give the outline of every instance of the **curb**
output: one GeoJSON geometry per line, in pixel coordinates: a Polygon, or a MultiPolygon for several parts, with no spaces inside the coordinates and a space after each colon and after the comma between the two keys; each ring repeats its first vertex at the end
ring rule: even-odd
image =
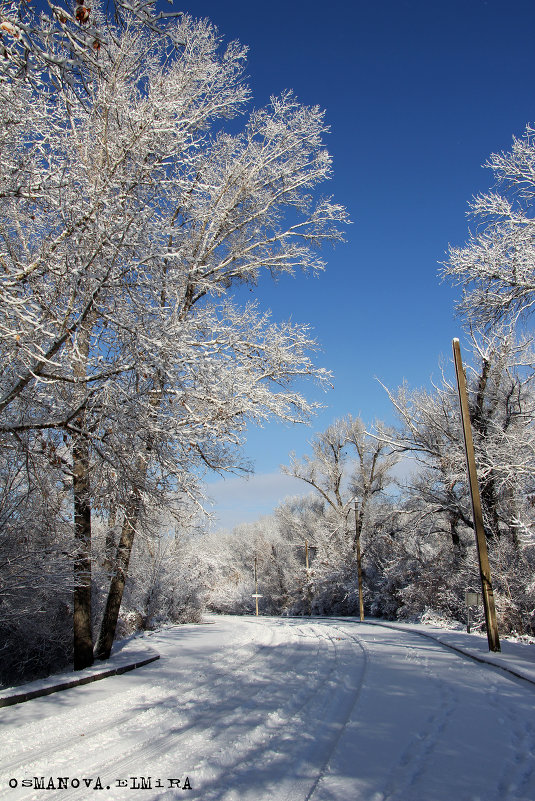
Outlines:
{"type": "Polygon", "coordinates": [[[160,659],[160,655],[151,649],[147,649],[151,654],[131,662],[127,662],[113,667],[105,668],[97,672],[92,672],[88,675],[81,675],[76,678],[70,678],[57,683],[11,693],[8,695],[0,695],[0,708],[6,707],[51,694],[77,686],[91,683],[115,675],[119,675],[133,670],[160,659]]]}

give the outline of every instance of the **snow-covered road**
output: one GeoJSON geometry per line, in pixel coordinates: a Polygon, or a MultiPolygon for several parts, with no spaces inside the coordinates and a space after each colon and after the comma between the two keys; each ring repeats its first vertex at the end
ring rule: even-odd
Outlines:
{"type": "Polygon", "coordinates": [[[136,671],[0,710],[0,799],[70,799],[198,799],[210,801],[469,801],[535,801],[535,687],[489,666],[478,664],[414,634],[338,620],[311,620],[222,617],[208,624],[174,627],[150,636],[146,641],[160,652],[162,659],[136,671]]]}

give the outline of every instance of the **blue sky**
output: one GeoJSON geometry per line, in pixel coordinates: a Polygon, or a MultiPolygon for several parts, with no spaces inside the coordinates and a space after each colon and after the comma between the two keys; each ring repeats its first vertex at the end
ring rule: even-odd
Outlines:
{"type": "Polygon", "coordinates": [[[407,0],[347,3],[333,0],[329,3],[271,0],[270,5],[237,0],[191,0],[180,7],[194,16],[210,18],[227,40],[237,39],[250,47],[248,73],[256,107],[264,105],[271,95],[291,88],[302,103],[323,106],[331,131],[326,144],[334,159],[334,177],[325,190],[348,208],[353,224],[347,231],[347,244],[325,251],[327,270],[318,278],[283,279],[276,285],[266,279],[259,284],[257,295],[262,307],[271,309],[275,318],[310,324],[323,350],[316,361],[334,372],[334,390],[320,396],[326,407],[309,428],[274,424],[250,431],[245,453],[254,462],[256,475],[245,484],[235,478],[211,481],[209,488],[222,527],[268,513],[285,495],[302,489],[276,474],[292,449],[300,455],[308,451],[308,439],[335,419],[351,412],[371,423],[375,417],[394,423],[394,414],[376,376],[393,389],[405,380],[413,387],[425,386],[438,373],[439,357],[450,358],[452,338],[461,334],[453,309],[457,291],[437,278],[438,263],[444,259],[448,244],[462,244],[468,235],[467,200],[490,186],[491,172],[480,167],[492,152],[509,149],[513,135],[520,136],[528,122],[535,122],[534,81],[535,4],[526,1],[470,0],[407,0]]]}

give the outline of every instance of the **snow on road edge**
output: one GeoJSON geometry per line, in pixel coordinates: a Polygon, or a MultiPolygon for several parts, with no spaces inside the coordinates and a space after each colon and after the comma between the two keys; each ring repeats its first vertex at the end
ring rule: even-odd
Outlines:
{"type": "Polygon", "coordinates": [[[497,653],[488,651],[488,645],[486,635],[469,634],[458,631],[437,628],[424,624],[408,624],[372,619],[361,621],[356,618],[336,618],[345,621],[350,620],[367,625],[377,625],[382,627],[414,633],[433,640],[450,649],[479,662],[490,664],[531,683],[535,685],[535,646],[501,641],[502,651],[497,653]]]}
{"type": "Polygon", "coordinates": [[[77,672],[66,672],[0,691],[0,708],[6,707],[77,686],[97,681],[115,675],[119,675],[146,665],[160,658],[160,654],[152,648],[134,640],[135,646],[127,645],[117,653],[111,655],[110,659],[103,662],[98,661],[90,667],[77,672]]]}

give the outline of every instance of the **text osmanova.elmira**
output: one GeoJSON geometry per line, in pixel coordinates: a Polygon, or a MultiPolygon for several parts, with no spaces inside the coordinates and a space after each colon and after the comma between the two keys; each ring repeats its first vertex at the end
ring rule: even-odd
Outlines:
{"type": "Polygon", "coordinates": [[[162,778],[135,776],[122,779],[115,778],[111,782],[104,780],[99,776],[95,777],[35,777],[11,778],[8,783],[9,788],[14,789],[22,788],[48,790],[66,790],[70,789],[93,790],[108,790],[119,787],[134,790],[170,789],[179,790],[191,790],[192,786],[188,777],[176,778],[162,778]]]}

